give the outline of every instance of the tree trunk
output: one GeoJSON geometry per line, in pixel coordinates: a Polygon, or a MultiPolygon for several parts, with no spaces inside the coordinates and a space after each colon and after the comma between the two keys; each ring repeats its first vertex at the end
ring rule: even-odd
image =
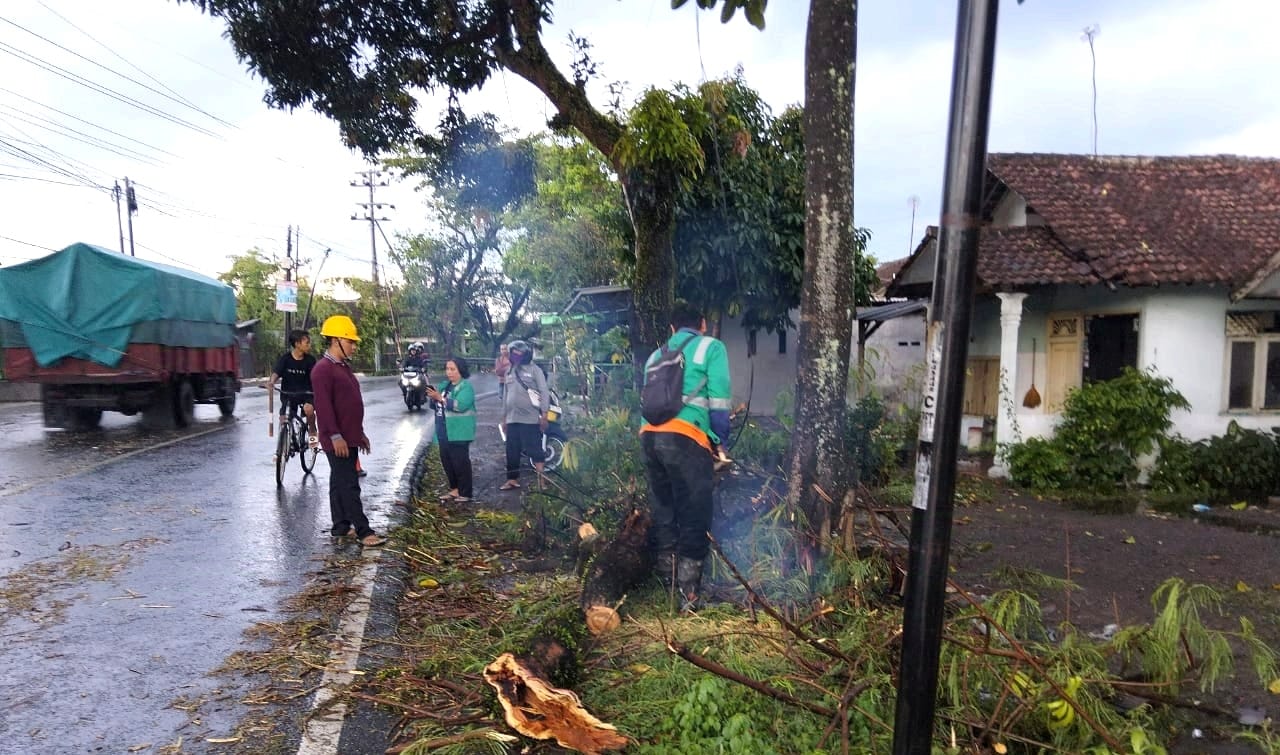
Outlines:
{"type": "Polygon", "coordinates": [[[618,534],[591,561],[580,596],[580,605],[591,633],[597,635],[616,628],[620,620],[616,608],[626,593],[651,574],[653,555],[648,545],[648,533],[651,521],[647,511],[634,508],[626,518],[618,534]]]}
{"type": "Polygon", "coordinates": [[[631,343],[634,361],[637,367],[636,384],[640,382],[643,365],[652,351],[665,341],[669,333],[669,318],[674,298],[676,266],[673,245],[675,218],[676,186],[666,177],[642,176],[633,171],[623,183],[624,195],[635,235],[635,250],[636,262],[632,287],[633,304],[631,330],[631,343]]]}
{"type": "Polygon", "coordinates": [[[789,482],[787,503],[804,514],[802,542],[810,557],[827,542],[833,515],[829,505],[812,490],[816,484],[837,501],[842,497],[838,487],[847,474],[849,461],[845,445],[846,400],[854,307],[853,159],[857,5],[846,0],[811,0],[805,52],[806,98],[804,121],[806,165],[805,259],[797,356],[796,427],[803,429],[792,436],[788,462],[789,482]]]}

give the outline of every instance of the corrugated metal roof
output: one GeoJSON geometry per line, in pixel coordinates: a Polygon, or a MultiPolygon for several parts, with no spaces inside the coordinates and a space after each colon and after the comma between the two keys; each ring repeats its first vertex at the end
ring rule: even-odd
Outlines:
{"type": "Polygon", "coordinates": [[[926,310],[928,305],[928,301],[917,299],[861,308],[857,312],[855,317],[856,321],[871,322],[884,321],[926,310]]]}

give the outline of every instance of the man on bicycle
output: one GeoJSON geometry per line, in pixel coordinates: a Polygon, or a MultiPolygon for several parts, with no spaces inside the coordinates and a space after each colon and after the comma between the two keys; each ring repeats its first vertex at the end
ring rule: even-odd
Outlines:
{"type": "Polygon", "coordinates": [[[300,405],[304,412],[308,429],[308,443],[314,447],[318,444],[311,377],[311,371],[317,360],[311,353],[311,340],[307,330],[296,329],[289,333],[290,350],[283,353],[274,366],[268,385],[269,396],[274,390],[275,382],[280,379],[281,402],[279,412],[281,428],[292,414],[292,407],[300,405]]]}

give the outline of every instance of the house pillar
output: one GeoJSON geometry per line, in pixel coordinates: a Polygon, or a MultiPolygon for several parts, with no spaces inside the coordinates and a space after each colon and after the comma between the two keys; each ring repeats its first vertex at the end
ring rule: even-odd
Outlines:
{"type": "Polygon", "coordinates": [[[1009,472],[1003,449],[1016,441],[1016,403],[1014,393],[1018,384],[1018,337],[1025,293],[997,293],[1001,303],[1001,334],[998,415],[996,421],[996,434],[997,452],[994,466],[989,471],[990,477],[1006,478],[1009,472]]]}

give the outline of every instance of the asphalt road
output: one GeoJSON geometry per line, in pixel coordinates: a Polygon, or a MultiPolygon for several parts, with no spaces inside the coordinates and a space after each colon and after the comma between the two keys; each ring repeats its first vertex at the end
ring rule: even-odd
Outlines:
{"type": "MultiPolygon", "coordinates": [[[[43,429],[38,404],[0,406],[0,624],[0,754],[153,752],[185,735],[215,736],[232,730],[237,721],[208,719],[195,722],[173,703],[225,695],[227,680],[208,675],[246,642],[243,632],[256,622],[280,619],[280,601],[300,591],[318,556],[330,553],[327,464],[322,454],[312,477],[304,477],[296,460],[289,466],[283,491],[276,489],[265,390],[246,386],[233,419],[223,420],[214,406],[197,406],[196,422],[186,430],[145,430],[137,419],[106,413],[100,432],[73,434],[43,429]]],[[[376,530],[385,531],[406,467],[432,433],[429,413],[407,413],[393,379],[364,380],[367,430],[374,448],[363,462],[370,475],[362,481],[365,507],[376,530]]]]}

